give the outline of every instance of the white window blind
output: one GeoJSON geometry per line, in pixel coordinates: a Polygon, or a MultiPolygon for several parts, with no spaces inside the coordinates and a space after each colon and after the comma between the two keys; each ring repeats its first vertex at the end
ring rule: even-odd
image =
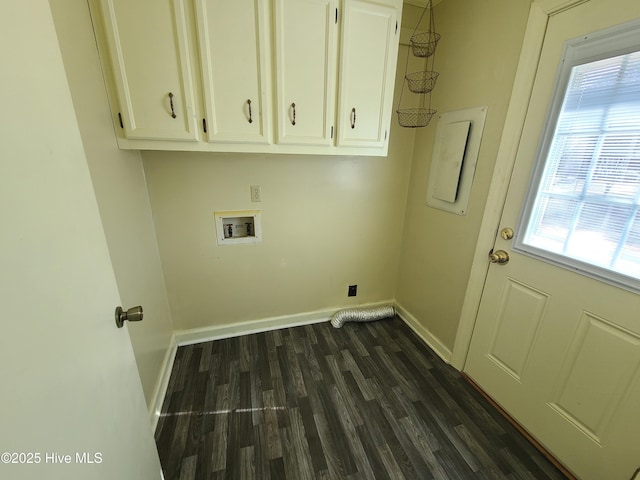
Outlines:
{"type": "Polygon", "coordinates": [[[581,263],[636,280],[640,278],[640,51],[572,67],[552,140],[547,151],[545,164],[529,214],[521,247],[525,250],[530,247],[581,263]]]}

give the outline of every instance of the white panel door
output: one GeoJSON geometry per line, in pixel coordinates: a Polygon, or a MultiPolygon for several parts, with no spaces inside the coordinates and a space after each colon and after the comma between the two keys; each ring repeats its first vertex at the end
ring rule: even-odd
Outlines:
{"type": "Polygon", "coordinates": [[[215,142],[270,143],[271,114],[268,102],[270,67],[269,31],[265,11],[267,5],[261,0],[196,0],[196,9],[204,91],[208,124],[208,140],[215,142]]]}
{"type": "Polygon", "coordinates": [[[333,145],[333,131],[335,112],[335,90],[336,80],[338,17],[337,4],[336,0],[275,0],[276,71],[277,93],[276,107],[277,125],[277,143],[284,144],[315,145],[333,145]]]}
{"type": "Polygon", "coordinates": [[[108,479],[157,480],[162,476],[127,329],[116,329],[113,313],[119,298],[102,228],[48,2],[11,0],[0,6],[0,30],[6,38],[20,40],[0,42],[3,74],[0,78],[1,91],[10,93],[3,98],[3,108],[12,113],[0,117],[3,139],[0,143],[0,293],[2,309],[2,334],[0,338],[0,377],[2,381],[2,406],[0,413],[0,478],[17,480],[64,479],[108,479]],[[35,117],[45,127],[34,137],[32,128],[35,117]]]}
{"type": "MultiPolygon", "coordinates": [[[[583,480],[629,479],[640,463],[640,321],[637,313],[640,308],[640,298],[637,294],[565,268],[510,249],[511,241],[497,235],[494,248],[508,251],[511,259],[507,265],[491,264],[464,371],[471,377],[567,467],[583,480]]],[[[640,17],[640,3],[634,0],[592,0],[552,16],[549,21],[537,74],[502,218],[500,229],[517,225],[547,113],[565,41],[640,17]]]]}
{"type": "Polygon", "coordinates": [[[383,147],[388,139],[388,129],[392,106],[399,36],[397,20],[398,13],[395,8],[360,0],[346,0],[344,4],[341,50],[339,103],[338,112],[338,146],[349,146],[383,147]]]}
{"type": "Polygon", "coordinates": [[[97,9],[92,3],[92,13],[102,19],[94,19],[106,37],[109,57],[117,92],[121,119],[116,120],[124,129],[126,138],[133,139],[194,141],[198,139],[199,120],[196,116],[191,68],[188,51],[187,24],[184,0],[92,0],[100,4],[97,9]]]}

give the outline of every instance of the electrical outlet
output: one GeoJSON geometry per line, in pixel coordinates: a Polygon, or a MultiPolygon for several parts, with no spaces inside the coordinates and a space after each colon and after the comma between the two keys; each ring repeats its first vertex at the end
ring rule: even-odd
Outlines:
{"type": "Polygon", "coordinates": [[[251,202],[261,202],[261,187],[258,185],[252,185],[250,186],[251,198],[251,202]]]}
{"type": "Polygon", "coordinates": [[[357,285],[349,285],[348,290],[348,295],[349,297],[353,297],[357,296],[357,285]]]}

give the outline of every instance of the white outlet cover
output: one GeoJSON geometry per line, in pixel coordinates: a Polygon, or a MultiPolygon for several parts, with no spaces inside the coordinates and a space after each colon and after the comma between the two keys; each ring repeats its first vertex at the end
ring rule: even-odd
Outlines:
{"type": "Polygon", "coordinates": [[[251,201],[254,202],[261,202],[261,189],[260,185],[251,185],[250,187],[250,191],[251,201]]]}

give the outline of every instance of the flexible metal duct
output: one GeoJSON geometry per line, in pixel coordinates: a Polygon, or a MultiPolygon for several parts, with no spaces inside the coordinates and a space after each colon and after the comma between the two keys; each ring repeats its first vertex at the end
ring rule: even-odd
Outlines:
{"type": "Polygon", "coordinates": [[[382,307],[362,308],[350,308],[337,311],[331,318],[331,324],[336,328],[340,328],[345,322],[367,322],[389,318],[395,316],[395,310],[393,306],[380,306],[382,307]]]}

